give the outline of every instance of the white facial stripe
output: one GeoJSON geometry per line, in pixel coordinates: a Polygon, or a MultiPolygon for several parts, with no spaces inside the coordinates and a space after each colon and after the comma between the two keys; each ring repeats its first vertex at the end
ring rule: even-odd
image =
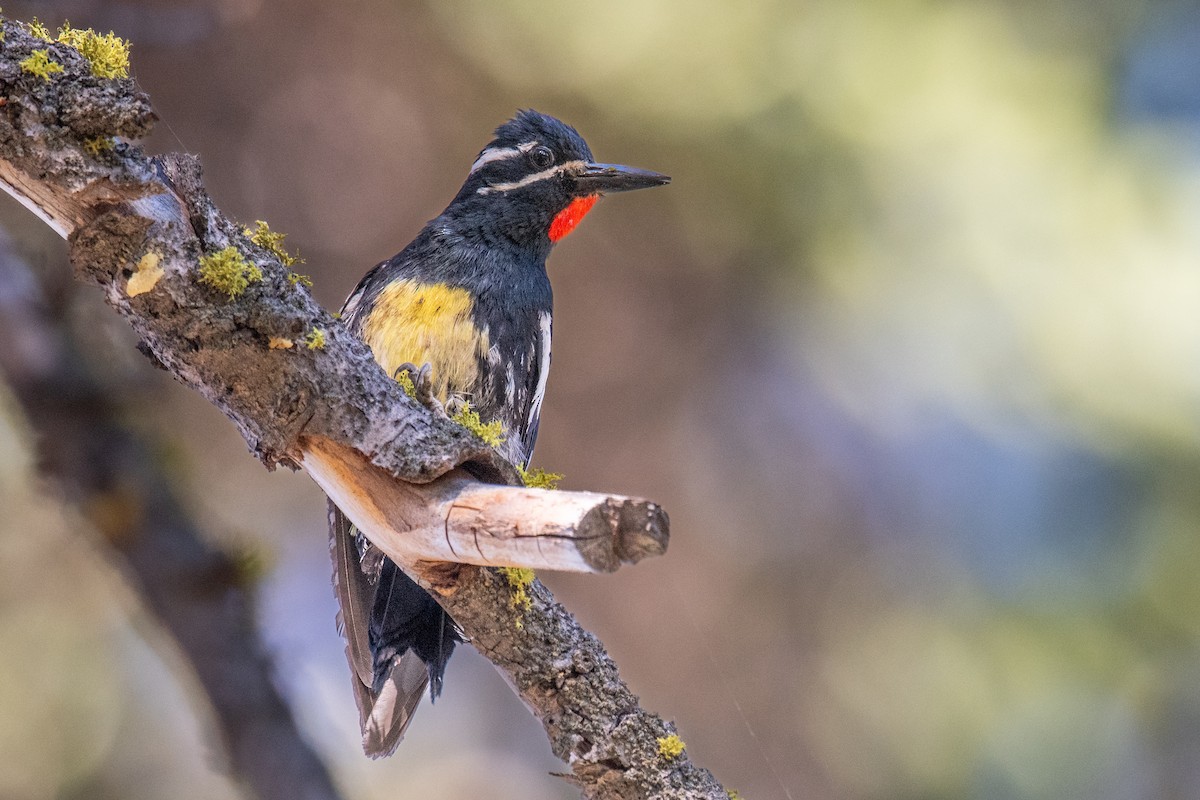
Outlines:
{"type": "Polygon", "coordinates": [[[532,141],[520,144],[516,147],[502,148],[488,148],[483,151],[472,165],[469,174],[472,174],[481,167],[495,161],[508,159],[528,153],[533,147],[537,146],[538,142],[532,141]]]}
{"type": "Polygon", "coordinates": [[[586,165],[585,161],[577,160],[564,163],[524,177],[519,180],[511,182],[494,184],[477,189],[477,194],[485,194],[497,192],[506,192],[525,187],[536,182],[555,177],[565,171],[579,169],[586,165]]]}

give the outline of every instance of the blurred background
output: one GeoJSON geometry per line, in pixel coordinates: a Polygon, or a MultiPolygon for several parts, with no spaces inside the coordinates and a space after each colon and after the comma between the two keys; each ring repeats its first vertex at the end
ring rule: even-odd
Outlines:
{"type": "MultiPolygon", "coordinates": [[[[428,2],[95,2],[5,3],[6,16],[114,30],[133,41],[133,73],[162,118],[147,148],[199,154],[217,205],[243,222],[266,218],[302,256],[319,302],[335,311],[366,269],[394,253],[447,204],[494,127],[524,106],[561,116],[584,133],[597,157],[671,173],[670,188],[607,199],[550,259],[556,294],[555,356],[535,463],[566,474],[565,486],[651,496],[670,511],[673,536],[668,554],[610,576],[541,576],[605,644],[646,706],[675,721],[692,757],[745,798],[1185,798],[1200,797],[1200,2],[1124,0],[758,0],[615,0],[602,4],[467,0],[428,2]]],[[[265,472],[221,414],[137,355],[133,334],[90,287],[70,285],[65,244],[6,196],[0,214],[12,248],[55,286],[137,427],[158,439],[175,485],[213,543],[260,563],[256,619],[285,699],[347,798],[573,798],[538,726],[488,663],[467,647],[450,663],[443,699],[421,710],[398,754],[380,763],[363,758],[329,580],[323,496],[305,476],[265,472]]],[[[0,393],[0,798],[239,798],[249,794],[224,768],[204,694],[89,523],[35,470],[34,440],[15,403],[0,393]]]]}

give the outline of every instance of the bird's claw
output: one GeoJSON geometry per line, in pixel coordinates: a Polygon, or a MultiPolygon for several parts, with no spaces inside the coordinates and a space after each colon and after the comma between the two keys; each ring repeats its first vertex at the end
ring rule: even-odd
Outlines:
{"type": "Polygon", "coordinates": [[[459,417],[464,411],[469,410],[470,406],[466,399],[458,395],[454,395],[447,400],[444,406],[445,413],[452,419],[459,417]]]}
{"type": "Polygon", "coordinates": [[[409,361],[398,367],[393,374],[394,379],[398,379],[401,373],[407,372],[413,388],[413,398],[437,415],[446,416],[446,411],[442,404],[434,394],[432,379],[432,365],[428,362],[419,367],[409,361]]]}

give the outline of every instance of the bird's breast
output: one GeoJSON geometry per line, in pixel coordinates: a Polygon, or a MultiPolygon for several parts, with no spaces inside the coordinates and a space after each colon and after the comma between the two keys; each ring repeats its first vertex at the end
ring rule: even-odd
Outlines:
{"type": "Polygon", "coordinates": [[[430,362],[435,393],[444,402],[451,393],[472,397],[479,382],[479,363],[491,347],[488,331],[475,324],[475,300],[467,289],[440,283],[428,283],[407,279],[390,281],[379,293],[361,326],[361,337],[371,350],[376,360],[389,375],[393,375],[400,365],[410,362],[418,366],[430,362]]]}

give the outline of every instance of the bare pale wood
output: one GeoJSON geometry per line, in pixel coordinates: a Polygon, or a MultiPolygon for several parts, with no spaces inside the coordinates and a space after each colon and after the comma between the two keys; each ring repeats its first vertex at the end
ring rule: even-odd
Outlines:
{"type": "Polygon", "coordinates": [[[345,513],[386,554],[401,565],[423,561],[443,561],[488,566],[512,566],[578,572],[610,572],[622,565],[664,552],[667,544],[667,514],[652,501],[587,492],[570,492],[483,484],[459,468],[427,484],[413,484],[395,480],[351,449],[323,438],[304,439],[302,466],[345,513]]]}

